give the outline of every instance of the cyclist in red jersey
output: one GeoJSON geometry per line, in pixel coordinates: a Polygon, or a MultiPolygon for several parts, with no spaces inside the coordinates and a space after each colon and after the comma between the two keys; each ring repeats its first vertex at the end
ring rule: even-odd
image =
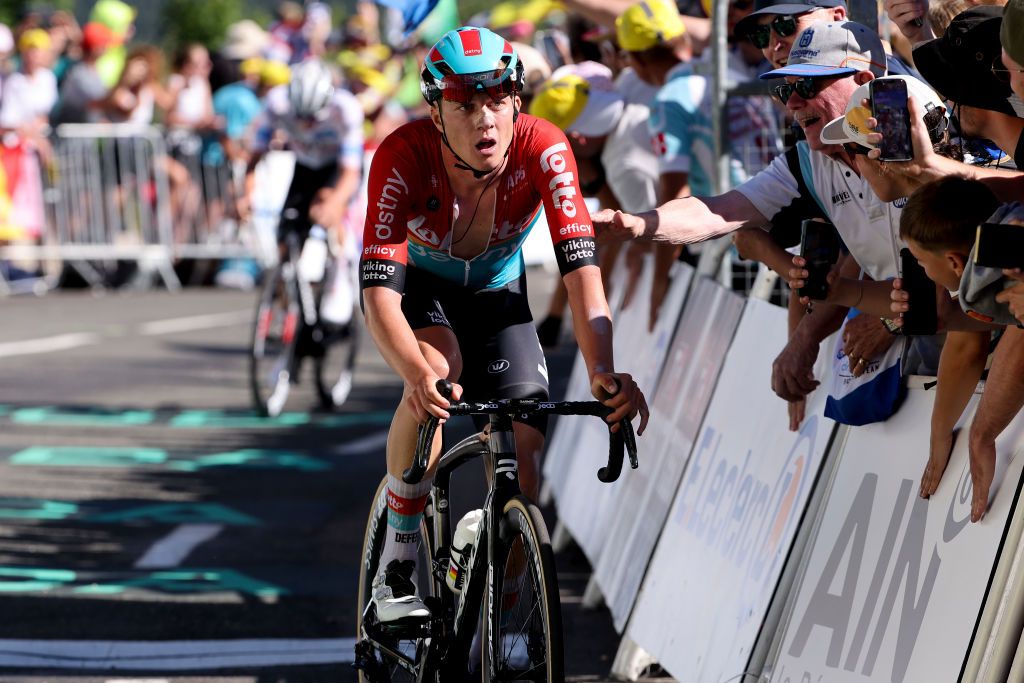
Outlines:
{"type": "MultiPolygon", "coordinates": [[[[576,337],[590,376],[593,394],[614,409],[608,422],[641,414],[640,434],[649,418],[645,398],[630,375],[614,372],[611,317],[599,273],[592,221],[579,190],[576,163],[563,132],[546,121],[519,113],[523,68],[511,44],[485,28],[465,27],[447,33],[429,52],[424,64],[422,86],[432,117],[404,125],[385,139],[375,154],[370,170],[361,277],[365,321],[384,357],[404,381],[404,394],[391,426],[387,448],[389,500],[388,531],[372,596],[381,622],[426,620],[430,614],[415,592],[415,563],[419,541],[419,525],[441,441],[436,438],[431,469],[422,483],[410,486],[401,480],[402,472],[411,465],[418,426],[430,415],[446,419],[448,402],[435,388],[439,378],[455,382],[454,399],[465,389],[473,399],[547,397],[547,370],[527,302],[521,245],[543,212],[546,217],[573,315],[576,337]]],[[[544,424],[515,423],[520,478],[525,495],[537,499],[544,424]]]]}

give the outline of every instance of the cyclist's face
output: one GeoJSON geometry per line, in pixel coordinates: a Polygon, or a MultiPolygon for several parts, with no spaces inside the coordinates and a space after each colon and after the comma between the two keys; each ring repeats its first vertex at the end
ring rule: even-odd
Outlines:
{"type": "Polygon", "coordinates": [[[482,92],[468,102],[460,103],[441,100],[439,106],[431,109],[431,116],[439,131],[443,129],[453,150],[472,166],[482,170],[492,170],[501,166],[505,153],[512,138],[514,123],[514,112],[522,105],[518,96],[506,96],[496,101],[482,92]]]}

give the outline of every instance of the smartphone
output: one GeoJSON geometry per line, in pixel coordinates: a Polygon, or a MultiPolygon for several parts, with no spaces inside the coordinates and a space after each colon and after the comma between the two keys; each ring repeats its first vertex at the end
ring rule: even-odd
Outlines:
{"type": "Polygon", "coordinates": [[[908,311],[903,314],[902,335],[936,335],[938,324],[936,294],[936,285],[927,275],[908,248],[903,248],[900,253],[902,289],[908,293],[910,298],[908,311]]]}
{"type": "Polygon", "coordinates": [[[981,266],[999,268],[1024,268],[1024,226],[1012,224],[984,223],[977,227],[977,249],[974,256],[974,264],[981,266]]]}
{"type": "Polygon", "coordinates": [[[808,219],[801,222],[801,235],[800,254],[806,261],[805,268],[809,274],[803,287],[798,290],[798,296],[819,300],[826,299],[829,290],[827,276],[839,258],[841,242],[835,227],[832,223],[818,219],[808,219]]]}
{"type": "Polygon", "coordinates": [[[880,161],[906,161],[914,158],[910,130],[910,118],[907,101],[907,83],[899,78],[887,78],[883,77],[870,81],[870,95],[872,107],[872,115],[878,123],[876,131],[884,136],[880,146],[880,161]]]}

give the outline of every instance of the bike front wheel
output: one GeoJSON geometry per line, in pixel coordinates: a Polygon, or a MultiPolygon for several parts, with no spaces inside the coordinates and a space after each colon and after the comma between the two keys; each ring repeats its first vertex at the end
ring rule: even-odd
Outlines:
{"type": "MultiPolygon", "coordinates": [[[[405,637],[402,633],[388,634],[385,629],[377,628],[371,612],[367,609],[371,602],[372,584],[379,570],[379,562],[388,529],[388,477],[384,476],[374,497],[364,536],[359,576],[357,626],[357,641],[361,644],[364,661],[358,675],[359,683],[414,683],[419,680],[419,670],[427,643],[422,639],[405,637]]],[[[418,571],[417,586],[420,597],[426,599],[437,595],[442,587],[433,573],[433,554],[431,540],[432,509],[429,504],[420,522],[421,538],[416,560],[418,571]]]]}
{"type": "Polygon", "coordinates": [[[559,595],[553,554],[548,533],[539,509],[522,496],[517,496],[506,504],[499,525],[499,536],[496,540],[495,564],[488,571],[488,596],[483,634],[482,667],[484,682],[525,681],[555,683],[564,680],[563,643],[559,595]]]}
{"type": "Polygon", "coordinates": [[[300,304],[295,280],[287,271],[291,264],[286,262],[268,272],[259,299],[254,327],[250,357],[250,383],[255,409],[263,416],[276,417],[283,409],[289,393],[298,337],[301,332],[302,320],[300,304]]]}

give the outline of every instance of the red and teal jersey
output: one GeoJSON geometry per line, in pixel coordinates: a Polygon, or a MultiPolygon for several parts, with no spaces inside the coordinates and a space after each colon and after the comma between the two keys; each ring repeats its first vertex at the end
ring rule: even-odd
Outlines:
{"type": "Polygon", "coordinates": [[[563,132],[547,121],[523,114],[518,117],[508,161],[502,175],[493,182],[496,192],[495,214],[489,243],[482,253],[468,261],[451,254],[452,227],[457,214],[456,202],[443,161],[441,136],[430,119],[417,120],[401,127],[386,138],[375,153],[369,173],[368,200],[361,265],[361,287],[385,286],[403,292],[406,268],[409,264],[476,291],[500,287],[519,278],[524,269],[522,245],[544,211],[562,275],[586,265],[598,264],[592,222],[579,188],[577,165],[563,132]]]}

